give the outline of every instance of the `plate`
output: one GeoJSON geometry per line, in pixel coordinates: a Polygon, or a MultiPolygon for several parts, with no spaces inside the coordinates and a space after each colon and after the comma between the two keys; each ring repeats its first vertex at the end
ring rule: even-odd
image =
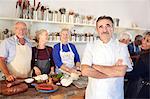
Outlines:
{"type": "Polygon", "coordinates": [[[39,92],[46,93],[50,93],[55,92],[60,88],[56,85],[53,85],[53,90],[45,90],[37,89],[37,88],[35,89],[39,92]]]}
{"type": "Polygon", "coordinates": [[[38,85],[38,84],[33,83],[30,85],[34,86],[38,92],[46,93],[50,93],[55,92],[60,88],[56,85],[51,85],[53,86],[53,90],[42,90],[35,87],[38,85]]]}
{"type": "Polygon", "coordinates": [[[31,86],[35,87],[37,84],[35,83],[31,83],[31,86]]]}
{"type": "Polygon", "coordinates": [[[39,84],[35,87],[39,90],[53,90],[54,89],[53,85],[49,84],[39,84]]]}
{"type": "Polygon", "coordinates": [[[50,93],[55,92],[59,89],[55,89],[53,90],[36,90],[39,92],[46,93],[50,93]]]}

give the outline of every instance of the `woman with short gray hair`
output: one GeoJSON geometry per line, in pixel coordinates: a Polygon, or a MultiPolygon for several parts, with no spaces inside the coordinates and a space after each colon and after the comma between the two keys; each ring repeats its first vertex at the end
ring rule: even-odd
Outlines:
{"type": "Polygon", "coordinates": [[[34,70],[33,75],[48,74],[54,74],[54,69],[55,65],[53,60],[52,53],[53,50],[52,47],[46,46],[46,44],[48,41],[48,31],[44,29],[40,29],[42,30],[36,31],[36,35],[35,40],[37,42],[37,46],[32,48],[32,67],[35,67],[33,68],[34,70]]]}

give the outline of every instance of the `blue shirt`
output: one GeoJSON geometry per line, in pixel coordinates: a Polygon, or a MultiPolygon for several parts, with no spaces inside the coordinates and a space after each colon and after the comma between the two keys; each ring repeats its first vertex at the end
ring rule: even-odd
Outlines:
{"type": "Polygon", "coordinates": [[[129,52],[131,56],[135,55],[139,55],[140,51],[140,50],[139,46],[135,46],[135,44],[133,42],[129,44],[128,47],[129,52]]]}
{"type": "MultiPolygon", "coordinates": [[[[63,63],[60,56],[60,43],[56,43],[58,44],[54,45],[53,52],[53,57],[55,65],[59,68],[62,67],[60,66],[64,64],[63,63]]],[[[70,46],[73,52],[75,57],[74,56],[74,60],[75,64],[76,62],[80,62],[80,58],[75,46],[76,45],[74,45],[71,43],[69,43],[70,46]]],[[[67,45],[62,44],[62,50],[65,52],[69,52],[70,51],[68,45],[66,44],[67,45]]]]}
{"type": "MultiPolygon", "coordinates": [[[[6,62],[9,63],[15,58],[16,50],[16,44],[19,44],[19,41],[15,35],[11,37],[4,40],[0,43],[0,57],[2,57],[6,58],[6,62]]],[[[28,46],[31,47],[32,47],[32,43],[31,45],[30,41],[27,37],[23,38],[25,39],[25,44],[26,42],[28,46]]]]}

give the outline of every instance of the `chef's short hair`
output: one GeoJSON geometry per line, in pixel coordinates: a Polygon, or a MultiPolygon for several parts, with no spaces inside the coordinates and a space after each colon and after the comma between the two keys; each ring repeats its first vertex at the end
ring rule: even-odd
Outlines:
{"type": "Polygon", "coordinates": [[[112,17],[108,16],[103,15],[105,16],[101,16],[97,19],[96,23],[101,20],[106,19],[111,21],[113,25],[114,23],[112,17]]]}
{"type": "Polygon", "coordinates": [[[35,40],[38,44],[39,40],[39,36],[44,32],[49,32],[45,29],[40,29],[42,30],[39,30],[35,32],[36,36],[35,35],[35,40]]]}

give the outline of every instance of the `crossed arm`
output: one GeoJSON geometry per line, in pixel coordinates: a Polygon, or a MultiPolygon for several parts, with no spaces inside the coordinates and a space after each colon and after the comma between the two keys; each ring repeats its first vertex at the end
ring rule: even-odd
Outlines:
{"type": "Polygon", "coordinates": [[[94,78],[103,79],[103,78],[107,78],[109,77],[105,74],[101,72],[100,72],[97,70],[89,66],[90,65],[83,64],[81,67],[81,72],[83,76],[86,76],[94,78]]]}
{"type": "Polygon", "coordinates": [[[83,64],[82,67],[81,72],[82,70],[82,75],[84,76],[88,76],[89,77],[101,79],[106,78],[119,77],[123,77],[125,75],[127,67],[126,65],[119,64],[119,63],[118,61],[115,65],[111,66],[96,65],[94,64],[90,67],[89,65],[83,64]]]}

